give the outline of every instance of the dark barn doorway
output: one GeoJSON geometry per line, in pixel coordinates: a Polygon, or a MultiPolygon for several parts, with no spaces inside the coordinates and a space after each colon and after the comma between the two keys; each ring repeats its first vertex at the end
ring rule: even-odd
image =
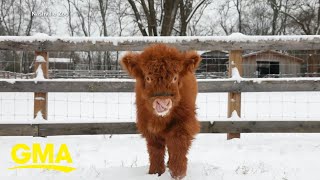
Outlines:
{"type": "Polygon", "coordinates": [[[263,61],[258,61],[257,64],[257,68],[258,76],[259,78],[268,77],[279,77],[279,72],[280,74],[279,67],[279,62],[263,61]]]}

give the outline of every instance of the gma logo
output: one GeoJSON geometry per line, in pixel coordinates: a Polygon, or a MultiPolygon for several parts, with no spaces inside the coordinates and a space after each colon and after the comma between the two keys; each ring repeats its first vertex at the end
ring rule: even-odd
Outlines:
{"type": "Polygon", "coordinates": [[[66,144],[61,144],[55,157],[54,154],[54,144],[47,143],[43,151],[39,143],[34,143],[31,148],[26,144],[16,144],[12,149],[11,154],[12,160],[18,165],[13,167],[9,168],[10,170],[19,169],[39,169],[39,168],[59,171],[67,173],[76,169],[70,166],[60,165],[62,162],[66,162],[70,164],[72,163],[72,159],[70,153],[66,144]]]}

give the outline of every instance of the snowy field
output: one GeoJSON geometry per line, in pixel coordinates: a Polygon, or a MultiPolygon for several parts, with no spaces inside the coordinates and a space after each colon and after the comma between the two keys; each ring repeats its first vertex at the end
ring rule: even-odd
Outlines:
{"type": "MultiPolygon", "coordinates": [[[[164,180],[171,180],[168,171],[160,177],[156,175],[148,175],[148,158],[145,141],[138,135],[115,135],[111,137],[107,135],[105,136],[77,136],[38,138],[26,137],[0,137],[0,156],[2,157],[0,161],[0,179],[19,179],[24,178],[36,180],[57,179],[80,179],[87,180],[92,179],[107,180],[111,179],[124,180],[151,180],[155,179],[164,180]],[[14,164],[10,158],[10,150],[12,146],[18,143],[22,143],[31,144],[36,142],[43,143],[52,143],[57,144],[66,143],[73,158],[73,166],[78,169],[68,174],[54,171],[34,169],[29,169],[7,170],[14,164]]],[[[202,134],[197,136],[189,153],[189,164],[186,180],[259,180],[318,180],[320,163],[319,159],[320,155],[320,136],[316,134],[243,134],[241,139],[226,141],[226,134],[202,134]]]]}
{"type": "MultiPolygon", "coordinates": [[[[67,136],[40,138],[36,137],[0,137],[0,179],[58,179],[96,179],[107,180],[111,179],[128,180],[149,180],[153,179],[166,180],[171,179],[168,171],[160,177],[147,174],[148,168],[148,156],[145,141],[138,135],[101,135],[97,136],[67,136]],[[77,169],[69,173],[40,169],[25,169],[7,170],[15,165],[10,155],[13,145],[22,143],[30,145],[40,142],[43,146],[47,143],[52,143],[58,146],[63,143],[67,144],[73,160],[72,166],[77,169]]],[[[187,180],[203,180],[207,179],[222,180],[284,180],[319,179],[320,155],[320,134],[242,134],[241,139],[226,141],[226,134],[200,134],[196,138],[190,151],[187,180]]],[[[49,93],[49,121],[87,121],[92,122],[135,121],[134,93],[49,93]]],[[[242,118],[249,120],[320,120],[320,92],[290,92],[286,93],[242,93],[242,118]]],[[[0,93],[0,122],[30,122],[33,116],[33,93],[0,93]]],[[[199,94],[197,102],[199,120],[226,120],[227,98],[227,93],[205,93],[199,94]]]]}

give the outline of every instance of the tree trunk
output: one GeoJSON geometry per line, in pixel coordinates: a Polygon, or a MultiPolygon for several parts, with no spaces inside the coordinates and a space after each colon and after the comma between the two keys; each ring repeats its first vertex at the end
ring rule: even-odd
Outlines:
{"type": "Polygon", "coordinates": [[[26,33],[25,31],[26,36],[30,36],[31,28],[32,28],[33,20],[32,12],[30,12],[30,19],[27,26],[26,33]]]}
{"type": "Polygon", "coordinates": [[[277,3],[277,1],[275,0],[269,0],[270,6],[273,12],[272,25],[271,23],[272,29],[271,35],[272,33],[272,35],[276,35],[277,29],[277,22],[279,14],[279,9],[277,3]]]}
{"type": "Polygon", "coordinates": [[[184,0],[180,0],[179,6],[180,8],[180,34],[181,36],[185,36],[188,34],[186,33],[187,29],[188,22],[187,20],[192,10],[192,1],[194,0],[186,0],[184,4],[184,0]]]}
{"type": "Polygon", "coordinates": [[[320,0],[318,0],[318,5],[317,20],[317,28],[315,34],[318,35],[319,35],[320,31],[320,0]]]}
{"type": "Polygon", "coordinates": [[[242,32],[242,17],[241,4],[241,0],[236,0],[236,7],[238,14],[238,19],[239,23],[238,26],[238,30],[241,34],[242,32]]]}
{"type": "Polygon", "coordinates": [[[154,2],[153,0],[149,0],[148,2],[149,4],[150,16],[150,20],[149,27],[151,28],[152,32],[153,35],[156,36],[158,35],[157,30],[156,14],[154,7],[154,2]]]}
{"type": "Polygon", "coordinates": [[[152,29],[151,25],[150,27],[151,23],[151,19],[150,15],[149,10],[145,2],[145,0],[141,0],[141,4],[144,12],[145,18],[146,16],[147,24],[148,34],[149,36],[153,36],[152,29]]]}
{"type": "Polygon", "coordinates": [[[164,3],[164,16],[163,23],[161,29],[161,36],[170,36],[175,22],[175,19],[179,3],[179,0],[166,0],[164,3]]]}
{"type": "Polygon", "coordinates": [[[106,1],[106,5],[104,8],[103,0],[98,0],[99,2],[99,6],[101,17],[102,24],[103,28],[103,35],[106,36],[107,36],[107,30],[106,19],[106,15],[107,5],[108,1],[106,1]]]}

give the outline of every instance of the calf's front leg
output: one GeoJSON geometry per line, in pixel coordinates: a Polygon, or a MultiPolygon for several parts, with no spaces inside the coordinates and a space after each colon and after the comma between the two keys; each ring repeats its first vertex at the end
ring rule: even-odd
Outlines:
{"type": "Polygon", "coordinates": [[[147,139],[146,137],[147,143],[147,145],[149,156],[150,165],[149,170],[149,174],[158,174],[159,176],[165,172],[165,165],[164,161],[165,151],[165,141],[163,138],[157,137],[148,137],[147,139]]]}
{"type": "Polygon", "coordinates": [[[166,140],[169,156],[168,166],[172,177],[177,180],[181,179],[186,176],[187,166],[187,155],[189,148],[191,144],[192,138],[187,135],[173,135],[175,136],[168,137],[166,140]]]}

